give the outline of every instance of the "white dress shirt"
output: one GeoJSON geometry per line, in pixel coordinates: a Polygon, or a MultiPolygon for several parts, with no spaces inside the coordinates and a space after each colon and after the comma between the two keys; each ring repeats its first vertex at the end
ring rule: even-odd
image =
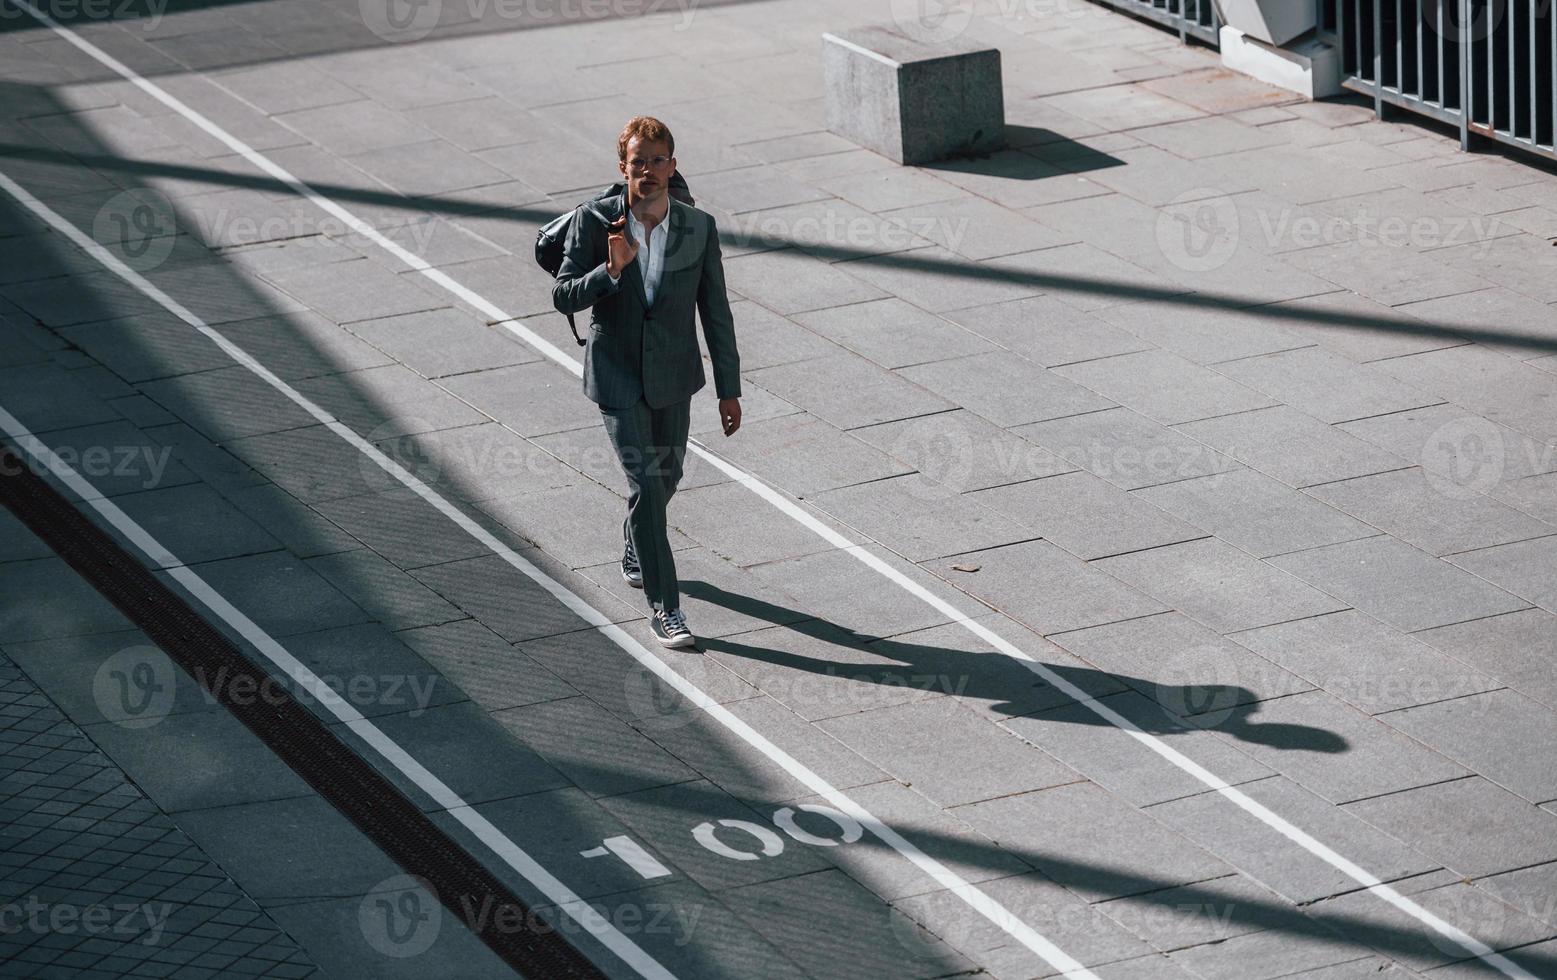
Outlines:
{"type": "MultiPolygon", "coordinates": [[[[646,234],[644,226],[632,210],[628,209],[628,227],[632,239],[638,243],[638,251],[635,259],[639,264],[648,303],[652,306],[662,275],[669,211],[668,207],[665,216],[654,228],[652,232],[646,234]]],[[[620,276],[612,278],[613,285],[619,281],[620,276]]]]}

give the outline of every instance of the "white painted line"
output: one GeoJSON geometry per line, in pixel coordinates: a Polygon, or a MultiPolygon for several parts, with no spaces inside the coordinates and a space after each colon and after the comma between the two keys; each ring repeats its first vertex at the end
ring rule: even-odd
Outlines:
{"type": "MultiPolygon", "coordinates": [[[[149,558],[153,565],[166,571],[214,614],[262,653],[301,690],[309,694],[377,751],[387,762],[440,805],[514,869],[646,980],[675,980],[675,976],[614,927],[612,923],[548,871],[430,772],[241,611],[235,607],[65,462],[1,405],[0,426],[15,444],[76,493],[149,558]]],[[[12,191],[10,178],[0,173],[0,185],[12,191]]]]}
{"type": "MultiPolygon", "coordinates": [[[[1345,874],[1367,890],[1433,930],[1513,980],[1538,980],[1533,975],[1474,937],[1422,907],[1382,880],[1092,697],[1048,667],[905,576],[860,545],[849,541],[760,481],[692,439],[693,450],[784,513],[980,637],[1033,672],[1298,846],[1345,874]]],[[[474,308],[580,378],[583,365],[481,296],[411,253],[105,52],[66,29],[26,0],[0,0],[16,4],[65,40],[114,71],[315,204],[474,308]]],[[[1059,963],[1039,950],[1047,947],[1068,962],[1073,960],[977,889],[861,810],[860,822],[943,884],[953,880],[962,884],[946,886],[1002,928],[1060,969],[1059,963]]],[[[611,623],[598,627],[679,691],[689,687],[703,697],[689,699],[788,769],[799,764],[677,674],[611,623]]],[[[428,488],[421,495],[441,502],[444,511],[500,555],[511,552],[428,488]]],[[[394,464],[365,442],[366,452],[387,469],[394,464]]],[[[332,420],[332,426],[345,437],[363,442],[346,427],[332,420]]],[[[291,390],[262,367],[256,365],[273,384],[291,390]]],[[[854,817],[855,803],[845,806],[834,801],[838,808],[854,817]]],[[[1092,976],[1084,970],[1067,976],[1092,976]]],[[[406,473],[401,482],[417,481],[406,473]]]]}

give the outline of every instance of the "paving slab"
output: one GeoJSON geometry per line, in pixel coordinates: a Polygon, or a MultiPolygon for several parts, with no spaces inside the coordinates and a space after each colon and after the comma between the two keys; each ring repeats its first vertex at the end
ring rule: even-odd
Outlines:
{"type": "Polygon", "coordinates": [[[1045,636],[1166,611],[1168,607],[1102,569],[1101,564],[1088,564],[1048,541],[1028,541],[1005,547],[961,554],[926,563],[926,567],[953,579],[957,585],[980,601],[1045,636]],[[957,566],[977,568],[978,572],[958,572],[957,566]]]}
{"type": "Polygon", "coordinates": [[[819,726],[894,777],[945,808],[1080,781],[1083,777],[1025,741],[946,697],[837,716],[822,722],[819,726]]]}
{"type": "MultiPolygon", "coordinates": [[[[1240,717],[1258,709],[1249,707],[1262,701],[1312,689],[1308,682],[1234,641],[1224,637],[1178,613],[1166,613],[1057,635],[1055,640],[1066,649],[1110,673],[1178,718],[1196,718],[1195,724],[1230,731],[1246,726],[1240,717]]],[[[1239,737],[1259,738],[1258,731],[1250,725],[1239,737]]]]}
{"type": "MultiPolygon", "coordinates": [[[[776,765],[768,757],[746,743],[716,735],[719,726],[699,710],[665,696],[662,705],[644,713],[633,726],[727,794],[760,811],[768,812],[775,807],[822,801],[814,797],[814,789],[776,765]]],[[[773,698],[761,694],[727,702],[726,707],[740,719],[757,727],[799,762],[844,792],[883,782],[888,776],[869,762],[773,698]]],[[[701,684],[703,677],[694,668],[689,676],[701,684]]],[[[716,666],[703,669],[705,673],[725,669],[716,666]]]]}
{"type": "Polygon", "coordinates": [[[643,735],[582,696],[502,709],[490,715],[501,727],[542,758],[576,786],[599,798],[692,780],[697,775],[643,735]]]}
{"type": "Polygon", "coordinates": [[[1441,399],[1402,384],[1392,382],[1386,373],[1366,366],[1354,364],[1339,356],[1311,347],[1218,364],[1216,370],[1323,421],[1336,423],[1419,408],[1438,403],[1441,399]]]}
{"type": "Polygon", "coordinates": [[[1406,460],[1353,436],[1344,428],[1329,425],[1285,405],[1182,424],[1175,430],[1291,487],[1298,488],[1382,472],[1406,466],[1406,460]]]}
{"type": "Polygon", "coordinates": [[[1169,425],[1266,407],[1276,403],[1253,389],[1166,351],[1154,350],[1098,359],[1055,368],[1056,373],[1161,423],[1169,425]]]}
{"type": "Polygon", "coordinates": [[[1011,431],[1054,452],[1096,476],[1127,490],[1228,471],[1238,464],[1209,447],[1206,443],[1182,435],[1177,431],[1127,408],[1116,408],[1016,427],[1011,431]]]}
{"type": "MultiPolygon", "coordinates": [[[[907,839],[972,883],[982,884],[1033,871],[1033,865],[972,826],[958,810],[944,810],[913,789],[892,779],[852,788],[851,797],[882,821],[904,833],[907,839]]],[[[872,837],[864,837],[855,845],[828,848],[828,859],[877,896],[892,901],[938,892],[940,883],[906,861],[898,852],[872,837]]],[[[825,805],[825,800],[811,796],[796,804],[825,805]]]]}
{"type": "Polygon", "coordinates": [[[1254,470],[1243,469],[1136,490],[1132,495],[1211,533],[1256,557],[1266,557],[1376,535],[1379,530],[1254,470]]]}
{"type": "MultiPolygon", "coordinates": [[[[1307,854],[1297,855],[1280,843],[1282,836],[1216,793],[1211,792],[1151,807],[1149,812],[1226,860],[1253,879],[1298,906],[1358,889],[1357,881],[1317,858],[1307,854]]],[[[1241,785],[1239,790],[1319,839],[1342,849],[1346,856],[1386,882],[1437,870],[1437,863],[1281,775],[1241,785]]]]}
{"type": "Polygon", "coordinates": [[[889,294],[859,277],[847,263],[829,264],[794,247],[729,258],[724,263],[728,287],[741,297],[748,298],[778,313],[785,315],[872,300],[888,298],[889,294]]]}
{"type": "Polygon", "coordinates": [[[1546,445],[1557,441],[1557,432],[1547,407],[1557,390],[1557,377],[1519,360],[1477,344],[1394,358],[1379,365],[1381,369],[1417,389],[1434,392],[1494,422],[1510,427],[1546,445]]]}
{"type": "Polygon", "coordinates": [[[1203,539],[1100,560],[1096,566],[1221,633],[1334,612],[1347,607],[1344,603],[1306,585],[1274,564],[1256,559],[1217,539],[1203,539]]]}
{"type": "Polygon", "coordinates": [[[1453,404],[1447,404],[1385,415],[1343,424],[1337,428],[1391,452],[1406,463],[1419,465],[1438,477],[1437,486],[1447,494],[1460,495],[1487,492],[1495,493],[1504,483],[1540,474],[1557,466],[1557,456],[1545,442],[1453,404]]]}
{"type": "MultiPolygon", "coordinates": [[[[433,708],[467,701],[467,695],[381,624],[368,623],[296,635],[287,639],[286,649],[314,673],[345,702],[365,716],[406,715],[419,718],[433,708]]],[[[283,686],[296,699],[315,708],[326,723],[337,720],[326,709],[318,708],[318,697],[287,680],[283,686]]]]}
{"type": "Polygon", "coordinates": [[[1334,507],[1433,555],[1447,555],[1537,538],[1557,532],[1557,527],[1526,515],[1479,493],[1445,493],[1443,484],[1423,468],[1415,467],[1311,487],[1307,492],[1334,507]]]}
{"type": "Polygon", "coordinates": [[[124,630],[130,626],[129,621],[60,559],[51,554],[46,557],[13,561],[0,565],[0,592],[13,599],[0,612],[0,633],[11,642],[54,638],[124,630]]]}
{"type": "MultiPolygon", "coordinates": [[[[1142,807],[1198,794],[1206,789],[1205,783],[1174,766],[1164,765],[1162,757],[1124,730],[1103,719],[1089,707],[1074,702],[1006,720],[1002,724],[1096,784],[1136,806],[1142,807]]],[[[1148,696],[1130,691],[1106,694],[1099,702],[1233,785],[1269,777],[1274,772],[1231,743],[1183,721],[1148,696]]],[[[1258,733],[1258,728],[1233,721],[1235,715],[1248,716],[1250,709],[1230,714],[1222,727],[1258,733]]],[[[1089,686],[1096,690],[1109,675],[1099,670],[1089,686]]],[[[1062,671],[1073,678],[1078,671],[1062,671]]]]}
{"type": "Polygon", "coordinates": [[[1372,715],[1478,694],[1496,689],[1502,680],[1472,665],[1476,662],[1445,655],[1423,643],[1434,631],[1408,636],[1354,610],[1350,610],[1236,633],[1235,640],[1305,679],[1317,687],[1372,715]]]}
{"type": "Polygon", "coordinates": [[[947,493],[945,487],[920,474],[915,473],[823,492],[812,497],[816,506],[870,539],[917,563],[954,554],[1011,544],[1041,536],[1030,525],[1013,520],[1008,511],[982,502],[977,494],[958,496],[947,493]]]}
{"type": "MultiPolygon", "coordinates": [[[[1308,346],[1312,341],[1285,329],[1285,318],[1272,315],[1265,306],[1230,307],[1207,304],[1188,315],[1182,304],[1144,302],[1112,307],[1099,311],[1098,316],[1155,346],[1170,350],[1198,364],[1209,364],[1308,346]]],[[[1222,274],[1242,277],[1243,282],[1267,280],[1241,263],[1222,274]]],[[[1209,291],[1215,280],[1196,282],[1201,291],[1209,291]]],[[[1301,295],[1310,295],[1315,291],[1310,284],[1302,287],[1301,295]]],[[[1180,269],[1180,276],[1194,276],[1196,271],[1180,269]]],[[[1159,265],[1165,260],[1159,255],[1157,261],[1159,265]]]]}
{"type": "Polygon", "coordinates": [[[805,412],[746,423],[743,417],[742,438],[719,448],[720,455],[770,484],[780,486],[800,497],[811,497],[829,490],[880,480],[910,472],[911,467],[874,448],[857,436],[871,428],[843,431],[805,412]]]}
{"type": "Polygon", "coordinates": [[[1006,427],[1114,408],[1114,402],[1055,373],[1003,352],[992,352],[953,359],[935,361],[903,369],[898,373],[999,426],[1006,427]]]}
{"type": "Polygon", "coordinates": [[[722,896],[752,928],[791,954],[810,975],[824,975],[844,957],[857,964],[864,975],[887,975],[924,980],[970,969],[971,961],[939,942],[928,949],[917,944],[911,950],[892,938],[904,929],[900,921],[894,930],[894,912],[880,904],[868,914],[854,913],[850,936],[814,932],[813,909],[841,910],[867,906],[864,890],[847,876],[837,871],[749,886],[722,896]]]}
{"type": "Polygon", "coordinates": [[[1557,797],[1551,768],[1545,764],[1550,749],[1557,746],[1557,716],[1550,708],[1513,691],[1497,690],[1391,712],[1381,717],[1384,722],[1457,761],[1500,786],[1537,804],[1557,797]]]}
{"type": "Polygon", "coordinates": [[[1254,721],[1268,727],[1262,740],[1242,740],[1241,747],[1258,760],[1317,795],[1338,804],[1460,778],[1469,773],[1452,760],[1404,736],[1392,728],[1323,691],[1313,691],[1261,702],[1254,721]]]}
{"type": "Polygon", "coordinates": [[[753,371],[752,380],[778,396],[840,429],[849,429],[944,411],[955,407],[954,403],[851,352],[753,371]]]}
{"type": "Polygon", "coordinates": [[[1399,630],[1412,632],[1527,608],[1530,604],[1515,595],[1387,535],[1373,537],[1272,558],[1268,562],[1399,630]]]}
{"type": "Polygon", "coordinates": [[[153,716],[133,719],[134,725],[111,721],[83,727],[89,738],[168,813],[313,796],[309,786],[233,715],[221,709],[172,714],[146,726],[153,716]],[[243,772],[243,779],[232,779],[235,772],[243,772]]]}
{"type": "MultiPolygon", "coordinates": [[[[499,556],[491,555],[416,569],[410,574],[429,588],[510,642],[571,632],[586,626],[576,615],[550,598],[550,594],[499,556]]],[[[646,614],[640,609],[627,607],[608,592],[556,561],[542,565],[539,552],[525,551],[520,554],[566,585],[614,623],[637,620],[646,614]]]]}
{"type": "Polygon", "coordinates": [[[1552,644],[1557,641],[1557,618],[1545,610],[1529,609],[1424,631],[1417,638],[1461,661],[1487,673],[1512,688],[1549,706],[1557,707],[1557,678],[1552,677],[1550,670],[1552,644]]]}
{"type": "Polygon", "coordinates": [[[1557,536],[1549,535],[1520,542],[1476,550],[1451,557],[1453,563],[1485,579],[1550,611],[1557,610],[1557,590],[1553,586],[1550,574],[1557,549],[1557,536]]]}
{"type": "Polygon", "coordinates": [[[942,315],[987,339],[1044,367],[1050,367],[1103,357],[1149,349],[1152,345],[1134,335],[1112,326],[1099,315],[1085,313],[1053,296],[1041,295],[1026,298],[949,311],[942,315]]]}
{"type": "MultiPolygon", "coordinates": [[[[1365,895],[1350,895],[1325,900],[1314,905],[1314,915],[1333,914],[1335,927],[1342,934],[1390,955],[1391,959],[1435,977],[1439,967],[1452,963],[1467,963],[1475,959],[1469,951],[1436,934],[1412,917],[1386,904],[1366,901],[1365,895]]],[[[1468,882],[1454,882],[1415,893],[1411,898],[1430,912],[1461,927],[1494,950],[1505,950],[1549,938],[1551,927],[1530,918],[1468,882]]],[[[1536,955],[1534,963],[1547,958],[1536,955]]]]}
{"type": "Polygon", "coordinates": [[[223,867],[264,908],[293,904],[301,899],[368,894],[382,880],[400,873],[396,866],[321,798],[310,794],[262,802],[184,812],[179,825],[201,846],[223,855],[223,867]]]}
{"type": "Polygon", "coordinates": [[[1078,472],[1016,483],[968,494],[969,499],[1004,514],[1080,558],[1090,560],[1205,537],[1205,530],[1175,518],[1169,513],[1090,474],[1078,472]]]}
{"type": "MultiPolygon", "coordinates": [[[[191,567],[208,585],[274,638],[336,626],[344,626],[368,621],[367,615],[302,561],[280,551],[202,563],[191,567]]],[[[163,572],[158,576],[170,581],[163,572]]]]}
{"type": "Polygon", "coordinates": [[[1220,877],[1229,872],[1229,866],[1143,811],[1129,805],[1090,783],[1080,782],[960,807],[955,812],[977,829],[997,839],[1051,879],[1095,902],[1220,877]]]}
{"type": "Polygon", "coordinates": [[[244,368],[232,367],[145,383],[139,386],[142,392],[194,429],[213,441],[222,443],[255,435],[279,432],[315,424],[315,418],[244,368]]]}
{"type": "MultiPolygon", "coordinates": [[[[1134,962],[1153,953],[1150,946],[1095,907],[1036,872],[988,882],[982,890],[1085,965],[1103,967],[1134,962]]],[[[893,907],[942,935],[955,947],[964,950],[978,962],[991,964],[987,969],[996,976],[1051,976],[1054,967],[1018,943],[947,890],[898,901],[893,907]]],[[[1104,968],[1098,975],[1113,980],[1119,975],[1104,968]]],[[[1172,976],[1167,971],[1147,975],[1172,976]]]]}
{"type": "Polygon", "coordinates": [[[811,330],[889,370],[912,365],[994,350],[992,345],[944,318],[922,311],[897,298],[886,299],[794,314],[792,319],[811,330]]]}
{"type": "Polygon", "coordinates": [[[1075,471],[1075,467],[1053,453],[964,409],[855,429],[850,434],[885,451],[944,487],[947,493],[961,493],[1075,471]]]}

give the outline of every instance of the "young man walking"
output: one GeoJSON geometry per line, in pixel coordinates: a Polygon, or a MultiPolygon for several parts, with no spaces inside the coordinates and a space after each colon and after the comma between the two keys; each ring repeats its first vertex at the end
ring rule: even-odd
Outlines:
{"type": "Polygon", "coordinates": [[[722,266],[718,234],[713,216],[669,195],[671,179],[676,170],[673,136],[662,121],[641,115],[629,121],[618,138],[619,168],[625,178],[625,194],[593,202],[609,225],[582,206],[574,213],[553,291],[555,309],[568,314],[591,308],[583,371],[584,394],[600,406],[602,420],[630,485],[621,570],[626,582],[645,591],[653,634],[666,647],[688,647],[696,641],[682,613],[674,559],[668,542],[666,509],[681,477],[689,429],[691,396],[707,384],[692,311],[700,317],[712,366],[723,432],[729,437],[741,421],[739,359],[722,266]]]}

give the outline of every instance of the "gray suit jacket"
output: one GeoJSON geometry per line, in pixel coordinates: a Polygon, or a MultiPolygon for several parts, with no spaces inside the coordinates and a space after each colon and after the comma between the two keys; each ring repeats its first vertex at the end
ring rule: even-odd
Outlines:
{"type": "MultiPolygon", "coordinates": [[[[582,380],[586,396],[605,408],[629,408],[642,396],[653,409],[688,400],[707,383],[693,317],[694,307],[700,316],[714,374],[716,393],[720,399],[740,397],[739,361],[732,317],[725,285],[718,234],[713,216],[673,198],[666,218],[667,232],[661,281],[652,306],[648,303],[639,261],[630,262],[614,285],[606,269],[608,228],[583,205],[576,209],[565,244],[565,255],[553,286],[554,306],[563,314],[591,309],[582,380]]],[[[594,208],[613,221],[625,213],[624,195],[593,201],[594,208]]]]}

